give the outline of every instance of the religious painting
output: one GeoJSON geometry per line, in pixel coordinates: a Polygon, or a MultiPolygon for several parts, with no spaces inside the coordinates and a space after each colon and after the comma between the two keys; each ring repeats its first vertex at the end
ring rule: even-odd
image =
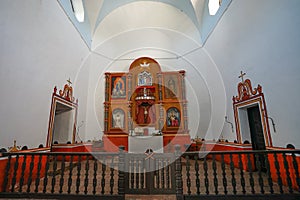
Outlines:
{"type": "Polygon", "coordinates": [[[170,108],[167,111],[167,127],[179,127],[180,125],[180,113],[178,109],[174,107],[170,108]]]}
{"type": "Polygon", "coordinates": [[[114,98],[126,98],[126,77],[124,76],[112,76],[111,83],[111,97],[114,98]]]}
{"type": "Polygon", "coordinates": [[[153,79],[151,73],[147,72],[148,71],[144,71],[138,74],[138,86],[152,86],[153,82],[153,79]]]}
{"type": "Polygon", "coordinates": [[[114,109],[112,113],[112,128],[116,128],[121,129],[125,128],[125,114],[123,110],[119,108],[115,109],[114,109]]]}
{"type": "Polygon", "coordinates": [[[165,98],[177,98],[178,94],[178,82],[177,75],[165,75],[164,82],[165,98]]]}

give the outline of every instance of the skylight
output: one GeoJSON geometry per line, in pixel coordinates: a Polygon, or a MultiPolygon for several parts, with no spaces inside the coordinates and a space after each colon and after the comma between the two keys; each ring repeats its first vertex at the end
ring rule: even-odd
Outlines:
{"type": "Polygon", "coordinates": [[[74,13],[76,18],[78,21],[79,22],[84,22],[84,9],[82,0],[70,0],[72,7],[74,13]]]}

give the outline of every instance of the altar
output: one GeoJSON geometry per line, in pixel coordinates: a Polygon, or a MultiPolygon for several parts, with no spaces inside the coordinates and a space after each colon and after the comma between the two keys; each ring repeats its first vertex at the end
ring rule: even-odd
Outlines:
{"type": "Polygon", "coordinates": [[[185,70],[163,72],[158,62],[151,58],[146,57],[142,57],[137,59],[130,64],[129,71],[123,72],[105,72],[105,91],[104,114],[104,134],[102,138],[105,151],[110,152],[117,152],[119,146],[125,146],[125,151],[134,152],[144,152],[150,148],[154,151],[159,152],[163,152],[163,148],[170,144],[173,145],[179,144],[184,151],[184,145],[190,143],[190,137],[188,127],[187,102],[185,87],[185,70]]]}
{"type": "Polygon", "coordinates": [[[158,153],[163,153],[163,136],[129,136],[128,139],[128,152],[133,153],[145,153],[146,151],[146,150],[150,149],[154,150],[152,151],[158,153]]]}

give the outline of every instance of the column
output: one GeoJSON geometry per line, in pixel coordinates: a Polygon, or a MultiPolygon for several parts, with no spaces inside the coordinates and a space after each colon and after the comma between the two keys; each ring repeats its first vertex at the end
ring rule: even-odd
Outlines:
{"type": "Polygon", "coordinates": [[[187,106],[186,96],[185,79],[185,72],[186,71],[182,70],[178,72],[181,74],[181,84],[182,98],[183,106],[182,104],[183,108],[183,114],[184,126],[184,130],[188,130],[188,123],[187,106]]]}

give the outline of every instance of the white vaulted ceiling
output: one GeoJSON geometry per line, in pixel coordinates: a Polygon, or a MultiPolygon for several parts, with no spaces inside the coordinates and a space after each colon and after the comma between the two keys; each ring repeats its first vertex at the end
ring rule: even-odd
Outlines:
{"type": "Polygon", "coordinates": [[[219,12],[214,16],[208,15],[208,0],[83,0],[85,15],[85,20],[82,24],[77,21],[72,10],[70,0],[58,0],[58,1],[84,40],[91,50],[96,50],[99,45],[101,45],[112,38],[124,33],[138,30],[144,34],[140,37],[147,38],[151,38],[152,41],[160,41],[164,36],[168,37],[168,32],[175,32],[183,35],[189,38],[199,45],[202,46],[232,0],[223,0],[219,12]]]}

